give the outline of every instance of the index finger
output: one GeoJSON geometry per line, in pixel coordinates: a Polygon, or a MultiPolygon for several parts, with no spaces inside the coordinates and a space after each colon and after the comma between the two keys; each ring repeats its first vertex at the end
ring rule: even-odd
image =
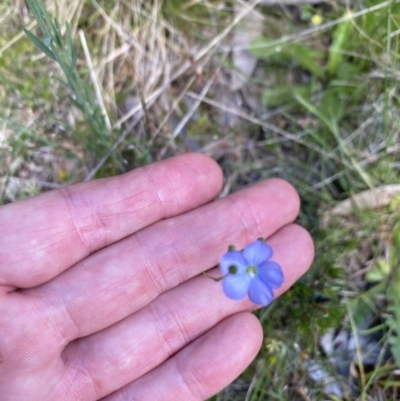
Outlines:
{"type": "Polygon", "coordinates": [[[9,291],[17,287],[22,288],[33,287],[49,280],[95,251],[119,240],[161,219],[180,214],[210,201],[217,196],[222,184],[222,174],[217,164],[211,159],[203,155],[193,153],[156,163],[117,177],[102,179],[76,185],[47,193],[34,198],[0,207],[0,287],[9,291]]]}

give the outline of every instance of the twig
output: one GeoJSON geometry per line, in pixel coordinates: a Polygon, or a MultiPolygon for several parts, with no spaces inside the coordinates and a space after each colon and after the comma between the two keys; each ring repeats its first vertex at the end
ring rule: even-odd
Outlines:
{"type": "Polygon", "coordinates": [[[129,50],[131,46],[127,43],[124,43],[123,45],[116,49],[104,59],[101,62],[97,68],[98,71],[100,72],[108,63],[113,61],[117,58],[124,54],[129,50]]]}
{"type": "Polygon", "coordinates": [[[175,139],[179,134],[183,128],[187,123],[193,115],[200,105],[210,89],[214,81],[213,77],[207,81],[202,90],[198,98],[177,126],[172,134],[172,139],[175,139]]]}
{"type": "MultiPolygon", "coordinates": [[[[327,158],[338,161],[348,168],[353,170],[354,166],[353,165],[344,160],[338,160],[332,152],[328,152],[323,149],[308,142],[302,139],[299,135],[295,135],[272,124],[259,119],[259,118],[250,115],[242,111],[238,110],[231,109],[230,107],[220,103],[208,98],[203,98],[202,101],[213,106],[225,111],[233,114],[248,121],[252,122],[265,128],[287,139],[300,144],[319,153],[327,158]]],[[[187,96],[197,99],[199,99],[199,95],[192,92],[188,92],[187,96]]]]}
{"type": "MultiPolygon", "coordinates": [[[[134,122],[129,125],[110,149],[102,158],[85,178],[85,181],[91,180],[107,159],[123,141],[135,125],[139,122],[143,112],[142,104],[139,104],[127,113],[127,114],[114,124],[113,129],[119,129],[123,123],[137,113],[141,111],[141,115],[136,118],[134,122]]],[[[237,24],[261,1],[259,0],[254,0],[247,9],[242,10],[227,27],[206,46],[195,55],[193,59],[194,61],[198,61],[208,53],[215,47],[219,45],[234,27],[237,24]]],[[[177,72],[170,77],[164,84],[152,93],[146,101],[147,108],[154,103],[158,98],[170,85],[173,81],[177,79],[192,67],[192,61],[186,61],[177,72]]]]}
{"type": "MultiPolygon", "coordinates": [[[[255,0],[249,4],[248,8],[242,10],[224,30],[218,35],[206,46],[197,53],[193,58],[194,61],[198,61],[214,48],[218,46],[225,38],[230,32],[247,14],[259,4],[260,0],[255,0]]],[[[191,61],[186,61],[176,73],[170,77],[170,79],[166,82],[151,95],[149,97],[146,103],[153,101],[156,99],[169,87],[171,83],[177,79],[193,66],[191,61]]],[[[142,105],[138,105],[129,111],[126,115],[116,122],[117,123],[113,127],[119,129],[121,125],[135,114],[142,109],[142,105]]],[[[227,52],[224,49],[223,52],[227,52]]]]}
{"type": "MultiPolygon", "coordinates": [[[[318,152],[323,154],[325,152],[321,149],[312,147],[307,144],[297,136],[272,124],[250,115],[245,112],[240,110],[236,110],[226,105],[209,98],[204,97],[200,100],[203,102],[227,112],[233,114],[250,122],[254,123],[263,127],[282,136],[287,139],[308,146],[314,150],[318,152]]],[[[200,96],[198,94],[189,91],[186,96],[196,99],[200,99],[200,96]]]]}
{"type": "Polygon", "coordinates": [[[327,2],[324,0],[260,0],[260,5],[272,6],[281,5],[291,5],[310,4],[318,4],[327,2]]]}
{"type": "Polygon", "coordinates": [[[9,118],[11,114],[12,106],[14,102],[13,98],[11,98],[9,106],[4,118],[3,121],[2,127],[0,131],[0,148],[6,147],[6,132],[9,118]]]}
{"type": "Polygon", "coordinates": [[[174,101],[168,112],[162,121],[159,125],[156,132],[154,133],[153,140],[158,136],[162,129],[169,120],[171,116],[178,106],[180,102],[186,94],[189,89],[196,79],[195,75],[189,79],[184,88],[180,92],[178,97],[174,101]]]}
{"type": "Polygon", "coordinates": [[[97,172],[102,166],[106,161],[108,158],[118,147],[125,139],[131,131],[139,122],[143,116],[143,110],[135,119],[123,132],[114,144],[100,160],[96,165],[89,173],[85,178],[84,181],[88,181],[92,179],[97,172]]]}
{"type": "Polygon", "coordinates": [[[94,87],[97,100],[99,106],[103,115],[107,127],[110,132],[112,127],[106,110],[101,92],[98,82],[96,73],[94,69],[89,50],[87,44],[84,32],[81,30],[78,31],[79,35],[84,52],[87,64],[90,72],[90,76],[94,87]]]}
{"type": "Polygon", "coordinates": [[[274,47],[281,44],[288,43],[296,42],[304,38],[324,31],[334,27],[339,24],[362,16],[381,9],[391,5],[392,4],[396,4],[400,2],[400,0],[388,0],[371,7],[355,12],[351,12],[342,17],[332,21],[326,23],[319,26],[310,28],[303,31],[288,35],[283,36],[278,39],[252,46],[239,46],[231,48],[233,51],[240,50],[265,49],[269,48],[274,47]]]}
{"type": "Polygon", "coordinates": [[[246,393],[245,400],[243,401],[249,401],[253,391],[256,386],[258,381],[257,372],[253,375],[253,376],[250,384],[248,389],[246,393]]]}
{"type": "Polygon", "coordinates": [[[164,155],[168,147],[180,133],[184,127],[188,122],[200,105],[210,89],[214,81],[213,77],[207,81],[197,99],[184,116],[179,123],[175,128],[172,134],[168,145],[163,148],[160,153],[161,157],[164,155]]]}

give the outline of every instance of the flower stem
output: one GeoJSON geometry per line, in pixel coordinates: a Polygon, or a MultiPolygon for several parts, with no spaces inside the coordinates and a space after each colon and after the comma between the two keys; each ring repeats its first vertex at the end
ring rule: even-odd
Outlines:
{"type": "Polygon", "coordinates": [[[218,278],[211,276],[204,272],[202,274],[208,278],[209,278],[214,281],[217,282],[218,282],[224,279],[227,276],[223,276],[218,278]]]}

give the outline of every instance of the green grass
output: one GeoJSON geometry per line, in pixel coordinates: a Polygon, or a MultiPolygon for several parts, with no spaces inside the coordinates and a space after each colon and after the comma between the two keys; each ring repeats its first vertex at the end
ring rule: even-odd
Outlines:
{"type": "Polygon", "coordinates": [[[218,45],[228,46],[235,28],[229,25],[235,16],[230,3],[219,1],[198,2],[188,8],[187,1],[169,0],[148,2],[141,8],[131,6],[136,2],[83,2],[68,0],[62,13],[54,6],[47,15],[44,9],[35,10],[38,0],[29,0],[32,10],[30,17],[19,14],[11,0],[5,0],[0,7],[1,15],[10,14],[0,26],[0,98],[3,106],[0,113],[0,183],[0,196],[3,203],[30,196],[44,190],[94,177],[113,175],[189,149],[202,151],[214,157],[221,165],[227,178],[225,191],[229,192],[269,177],[281,177],[295,184],[303,201],[298,222],[311,231],[316,243],[316,259],[311,271],[270,307],[257,313],[264,328],[265,342],[256,360],[234,384],[213,398],[214,401],[309,400],[338,399],[324,394],[324,384],[313,381],[307,368],[307,361],[316,362],[332,375],[342,388],[344,400],[395,399],[400,383],[395,373],[400,363],[400,315],[398,266],[400,202],[394,201],[360,211],[355,207],[344,216],[333,215],[332,208],[340,202],[362,191],[399,183],[399,56],[400,2],[370,0],[352,2],[352,10],[333,0],[317,5],[258,7],[264,17],[263,30],[250,46],[250,53],[258,59],[258,67],[241,94],[242,105],[234,112],[242,118],[237,121],[225,110],[233,108],[221,94],[224,90],[223,80],[217,71],[236,67],[218,45]],[[350,379],[340,375],[321,344],[323,334],[342,330],[354,338],[355,345],[350,379]],[[185,126],[177,131],[177,121],[183,121],[193,106],[193,92],[199,94],[211,78],[212,85],[185,126]],[[380,353],[373,366],[364,362],[368,350],[363,345],[364,338],[374,338],[380,353]],[[16,40],[24,26],[35,36],[38,47],[24,35],[16,40]],[[323,18],[320,25],[313,25],[314,15],[323,18]],[[81,49],[86,40],[90,59],[81,49]],[[193,57],[187,57],[196,45],[199,50],[193,57]]]}

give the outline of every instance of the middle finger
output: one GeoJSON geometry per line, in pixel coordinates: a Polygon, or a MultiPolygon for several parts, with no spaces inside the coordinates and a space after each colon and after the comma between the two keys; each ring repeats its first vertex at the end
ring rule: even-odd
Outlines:
{"type": "Polygon", "coordinates": [[[22,291],[26,296],[40,297],[46,304],[51,304],[54,309],[53,328],[56,327],[64,341],[59,342],[61,347],[75,338],[87,336],[117,322],[146,305],[163,292],[179,284],[216,265],[220,256],[227,250],[228,245],[233,244],[240,248],[259,237],[268,237],[281,228],[294,220],[298,212],[299,204],[298,196],[293,187],[284,181],[272,179],[244,190],[180,216],[161,221],[115,244],[101,250],[85,259],[51,281],[35,288],[22,291]]]}

